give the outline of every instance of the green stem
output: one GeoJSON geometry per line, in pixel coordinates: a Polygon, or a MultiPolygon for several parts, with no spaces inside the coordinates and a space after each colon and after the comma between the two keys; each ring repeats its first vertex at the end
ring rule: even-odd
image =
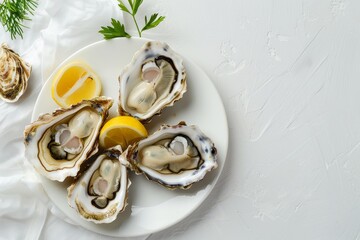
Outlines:
{"type": "Polygon", "coordinates": [[[137,23],[136,19],[134,15],[132,15],[134,21],[138,32],[140,39],[141,37],[141,32],[137,23]]]}

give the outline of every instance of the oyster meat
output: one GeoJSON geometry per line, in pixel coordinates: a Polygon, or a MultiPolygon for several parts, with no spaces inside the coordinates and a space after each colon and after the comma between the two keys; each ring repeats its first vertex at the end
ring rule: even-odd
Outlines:
{"type": "Polygon", "coordinates": [[[128,178],[127,169],[124,165],[121,164],[119,158],[122,151],[120,146],[117,146],[91,157],[90,161],[93,161],[91,167],[84,172],[68,189],[68,203],[73,208],[86,220],[98,223],[109,223],[115,220],[119,212],[122,212],[125,208],[127,204],[128,189],[131,183],[128,178]]]}
{"type": "Polygon", "coordinates": [[[31,71],[31,66],[27,63],[16,53],[12,50],[4,43],[0,46],[0,98],[7,102],[16,102],[23,94],[26,90],[31,71]]]}
{"type": "Polygon", "coordinates": [[[73,177],[77,175],[81,165],[88,157],[97,152],[98,148],[98,136],[101,128],[108,114],[108,110],[112,106],[113,100],[105,97],[99,97],[92,100],[85,100],[80,103],[65,109],[59,109],[52,113],[41,115],[38,120],[27,126],[24,131],[25,141],[25,156],[39,173],[52,180],[62,181],[69,176],[73,177]]]}
{"type": "Polygon", "coordinates": [[[180,100],[187,89],[186,80],[186,74],[182,59],[165,43],[159,42],[148,42],[135,54],[130,64],[126,66],[120,75],[119,80],[120,87],[119,98],[119,106],[118,110],[120,115],[130,115],[138,119],[143,122],[149,122],[154,115],[160,113],[163,108],[173,105],[175,101],[180,100]]]}
{"type": "Polygon", "coordinates": [[[217,167],[217,151],[213,142],[200,131],[196,125],[187,126],[183,121],[177,125],[171,126],[167,125],[163,125],[157,132],[133,145],[128,147],[121,157],[122,161],[128,163],[126,164],[138,174],[143,173],[150,180],[157,182],[166,187],[171,189],[178,188],[187,189],[194,183],[200,181],[204,177],[206,173],[217,167]]]}

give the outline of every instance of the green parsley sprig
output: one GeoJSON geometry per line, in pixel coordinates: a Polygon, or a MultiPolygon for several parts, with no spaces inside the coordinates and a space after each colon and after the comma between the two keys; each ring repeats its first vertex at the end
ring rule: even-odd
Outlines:
{"type": "MultiPolygon", "coordinates": [[[[118,0],[120,9],[125,12],[131,15],[137,30],[139,37],[142,37],[142,32],[150,29],[154,28],[160,24],[165,18],[164,16],[161,16],[157,13],[151,15],[149,19],[145,15],[145,26],[140,30],[139,25],[135,17],[137,13],[139,8],[143,2],[143,0],[128,0],[130,8],[126,6],[122,0],[118,0]]],[[[112,18],[111,21],[112,26],[102,27],[99,33],[103,34],[105,39],[109,39],[119,37],[124,37],[129,38],[132,36],[126,32],[124,24],[121,24],[120,21],[116,20],[112,18]]]]}
{"type": "Polygon", "coordinates": [[[6,32],[10,32],[11,39],[15,39],[18,35],[23,39],[23,28],[26,27],[23,23],[24,20],[31,21],[30,15],[34,15],[33,14],[38,4],[36,0],[4,0],[0,5],[0,20],[6,32]]]}

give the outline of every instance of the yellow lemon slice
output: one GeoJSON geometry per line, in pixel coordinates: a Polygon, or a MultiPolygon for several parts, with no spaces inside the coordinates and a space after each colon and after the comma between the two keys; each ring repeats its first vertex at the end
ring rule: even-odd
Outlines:
{"type": "Polygon", "coordinates": [[[101,91],[101,82],[98,76],[92,71],[90,67],[85,64],[81,62],[71,62],[62,68],[58,71],[53,79],[51,91],[52,97],[56,103],[62,107],[67,107],[71,105],[82,101],[86,99],[91,99],[100,95],[101,91]]]}
{"type": "Polygon", "coordinates": [[[102,128],[100,132],[100,138],[99,136],[100,144],[101,148],[108,148],[116,145],[120,145],[124,151],[129,145],[134,143],[148,136],[146,128],[136,119],[132,117],[128,116],[119,116],[109,120],[102,128]]]}

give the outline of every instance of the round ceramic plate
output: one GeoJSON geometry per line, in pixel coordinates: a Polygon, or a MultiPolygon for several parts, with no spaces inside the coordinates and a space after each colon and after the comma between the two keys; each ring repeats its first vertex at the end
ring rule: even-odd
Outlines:
{"type": "MultiPolygon", "coordinates": [[[[43,177],[41,179],[44,188],[52,202],[67,216],[78,224],[87,229],[104,235],[122,237],[141,236],[165,229],[179,222],[189,215],[202,203],[212,190],[221,172],[226,159],[228,143],[228,128],[226,116],[222,102],[211,81],[203,71],[192,62],[184,57],[184,63],[188,76],[188,90],[180,101],[176,102],[174,106],[165,109],[161,116],[155,116],[150,124],[146,125],[150,134],[159,128],[161,124],[176,124],[181,121],[199,126],[201,130],[213,140],[218,150],[218,157],[219,167],[206,175],[204,179],[187,190],[169,190],[153,182],[147,180],[141,175],[130,174],[132,184],[129,190],[129,204],[124,212],[120,213],[115,221],[109,224],[95,224],[84,220],[78,216],[77,212],[67,204],[67,188],[70,184],[70,180],[63,183],[51,181],[43,177]]],[[[90,45],[76,52],[61,64],[54,72],[70,61],[83,61],[92,67],[102,80],[103,87],[102,95],[114,98],[114,104],[110,111],[110,117],[117,115],[118,89],[118,77],[122,68],[130,62],[135,52],[140,49],[147,40],[135,38],[129,39],[116,39],[108,41],[101,41],[90,45]]],[[[58,107],[51,97],[51,76],[42,88],[35,105],[32,120],[36,120],[40,114],[54,111],[58,107]]]]}

